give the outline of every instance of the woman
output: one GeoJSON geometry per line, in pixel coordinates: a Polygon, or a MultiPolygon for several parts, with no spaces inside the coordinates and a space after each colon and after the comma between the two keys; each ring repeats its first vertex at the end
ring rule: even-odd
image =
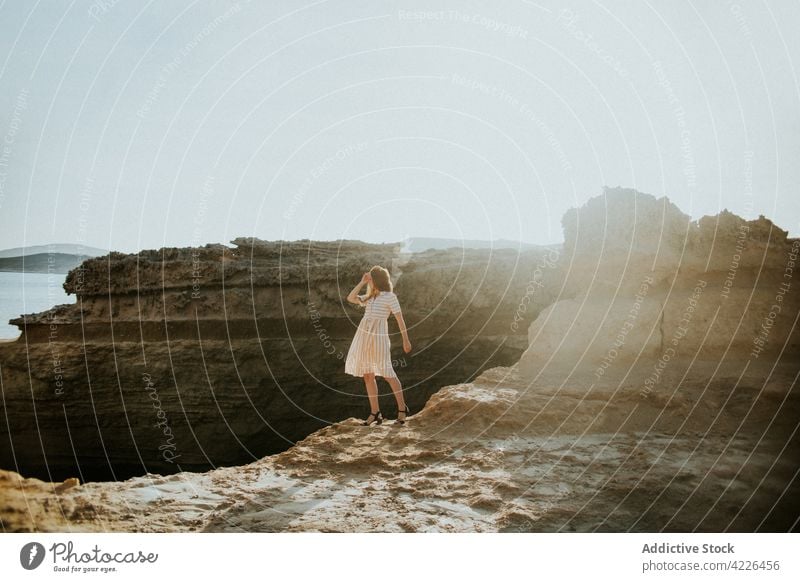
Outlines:
{"type": "Polygon", "coordinates": [[[403,351],[408,354],[412,349],[398,299],[394,293],[392,284],[388,270],[380,266],[373,266],[362,278],[358,285],[349,293],[347,300],[351,303],[364,307],[366,311],[359,324],[346,358],[345,372],[354,376],[363,377],[371,409],[369,417],[362,424],[366,426],[382,423],[383,418],[379,409],[376,376],[381,376],[389,382],[397,402],[398,412],[397,423],[403,425],[409,413],[404,400],[402,386],[392,366],[388,328],[388,316],[394,313],[403,339],[403,351]],[[364,296],[357,295],[365,284],[368,290],[364,296]]]}

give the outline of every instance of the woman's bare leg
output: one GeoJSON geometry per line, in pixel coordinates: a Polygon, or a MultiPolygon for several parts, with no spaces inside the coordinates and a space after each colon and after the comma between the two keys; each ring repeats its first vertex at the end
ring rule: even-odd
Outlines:
{"type": "Polygon", "coordinates": [[[375,413],[379,410],[378,393],[376,379],[374,373],[370,373],[363,376],[370,405],[371,413],[375,413]]]}
{"type": "Polygon", "coordinates": [[[405,411],[406,407],[401,383],[397,377],[387,377],[386,380],[390,385],[396,400],[397,401],[398,411],[405,411]]]}

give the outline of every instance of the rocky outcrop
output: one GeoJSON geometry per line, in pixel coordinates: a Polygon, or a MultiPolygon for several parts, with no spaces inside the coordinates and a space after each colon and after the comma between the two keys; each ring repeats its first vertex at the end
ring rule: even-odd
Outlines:
{"type": "MultiPolygon", "coordinates": [[[[352,418],[318,430],[286,451],[245,465],[198,473],[147,475],[115,483],[47,483],[0,471],[0,492],[7,500],[0,522],[9,531],[698,531],[787,531],[796,527],[800,513],[800,484],[797,480],[800,354],[797,348],[798,290],[794,280],[797,243],[766,219],[747,222],[727,213],[692,222],[665,199],[614,189],[565,216],[565,251],[559,263],[563,272],[542,284],[556,299],[529,326],[530,345],[515,364],[489,368],[470,380],[441,388],[404,426],[362,427],[352,418]]],[[[520,305],[535,304],[540,280],[535,277],[520,305]]],[[[520,316],[519,330],[528,327],[520,316]]]]}
{"type": "MultiPolygon", "coordinates": [[[[121,479],[150,472],[166,473],[242,464],[285,449],[319,428],[354,415],[365,415],[368,407],[362,381],[344,374],[344,360],[361,312],[343,299],[365,270],[377,263],[391,269],[415,350],[406,356],[395,335],[393,356],[411,408],[418,411],[441,386],[470,379],[486,368],[514,363],[526,347],[525,329],[537,312],[553,298],[544,289],[542,277],[554,277],[555,250],[435,250],[409,255],[400,252],[400,244],[372,245],[354,241],[320,242],[271,242],[237,238],[232,249],[223,245],[111,255],[90,259],[68,275],[64,288],[77,296],[77,303],[13,320],[24,332],[16,343],[0,344],[0,361],[6,418],[0,430],[11,445],[0,452],[0,466],[41,478],[121,479]]],[[[387,386],[382,385],[384,409],[388,414],[395,408],[387,386]]],[[[398,333],[392,319],[389,330],[398,333]]]]}
{"type": "Polygon", "coordinates": [[[783,359],[796,360],[800,351],[800,335],[795,317],[799,310],[800,240],[787,238],[787,233],[763,217],[749,222],[726,211],[715,217],[707,216],[694,223],[665,198],[658,199],[632,190],[608,189],[603,197],[593,198],[583,207],[569,211],[563,219],[565,234],[564,261],[571,263],[563,294],[529,328],[529,347],[519,364],[529,375],[552,363],[559,367],[567,357],[599,379],[611,366],[624,368],[632,362],[653,359],[658,364],[643,391],[649,393],[658,383],[659,372],[673,360],[694,361],[734,362],[783,359]]]}
{"type": "Polygon", "coordinates": [[[143,476],[120,482],[48,483],[0,470],[0,525],[6,531],[251,531],[274,532],[298,531],[457,532],[484,531],[789,531],[800,514],[796,477],[798,397],[790,367],[759,363],[746,369],[715,371],[714,366],[699,366],[691,379],[682,378],[671,368],[664,372],[665,384],[682,387],[674,395],[641,399],[637,389],[649,370],[636,366],[623,381],[604,379],[590,386],[586,379],[565,374],[540,375],[533,381],[512,368],[500,367],[485,371],[471,383],[448,386],[433,396],[425,408],[402,426],[361,427],[354,418],[321,429],[284,452],[238,467],[220,468],[209,472],[143,476]]]}

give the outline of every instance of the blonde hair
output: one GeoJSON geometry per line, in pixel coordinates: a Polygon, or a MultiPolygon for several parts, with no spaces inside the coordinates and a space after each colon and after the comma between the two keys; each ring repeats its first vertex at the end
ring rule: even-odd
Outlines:
{"type": "Polygon", "coordinates": [[[389,271],[382,266],[376,265],[371,268],[369,272],[371,276],[371,283],[367,284],[366,300],[377,296],[381,291],[388,292],[393,292],[393,285],[391,280],[389,271]]]}

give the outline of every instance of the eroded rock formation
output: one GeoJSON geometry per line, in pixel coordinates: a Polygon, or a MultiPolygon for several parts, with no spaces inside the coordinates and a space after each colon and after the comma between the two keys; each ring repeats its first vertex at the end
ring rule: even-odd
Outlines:
{"type": "Polygon", "coordinates": [[[594,378],[605,374],[610,367],[622,367],[639,360],[655,360],[665,366],[671,360],[717,361],[720,365],[735,362],[796,358],[800,352],[800,335],[795,317],[800,305],[800,239],[787,239],[787,233],[763,217],[749,222],[725,210],[716,217],[707,216],[694,223],[667,200],[624,189],[608,189],[603,197],[592,198],[583,208],[570,210],[563,219],[565,233],[564,262],[574,261],[575,267],[568,270],[564,293],[542,313],[529,330],[529,346],[519,365],[529,374],[551,362],[560,367],[566,358],[593,372],[594,378]]]}
{"type": "Polygon", "coordinates": [[[0,489],[8,500],[0,518],[6,530],[249,531],[786,531],[796,527],[800,513],[800,486],[797,479],[799,401],[797,242],[764,218],[748,223],[728,213],[692,222],[666,200],[617,188],[565,216],[565,241],[561,275],[546,283],[555,300],[529,327],[530,345],[515,364],[487,369],[471,380],[441,388],[404,427],[361,427],[354,418],[319,430],[286,451],[240,467],[227,467],[199,474],[148,475],[117,483],[47,483],[0,471],[0,489]]]}
{"type": "MultiPolygon", "coordinates": [[[[525,328],[537,311],[553,298],[543,289],[542,277],[553,276],[554,250],[453,249],[403,255],[399,244],[371,245],[355,241],[286,243],[237,238],[233,248],[213,244],[199,249],[165,249],[130,255],[116,253],[88,260],[68,275],[64,289],[77,295],[77,303],[15,320],[24,333],[16,343],[0,345],[0,361],[8,426],[2,422],[0,438],[12,444],[0,452],[0,466],[43,478],[120,479],[148,472],[166,473],[240,464],[283,450],[326,424],[369,412],[362,381],[344,374],[344,360],[361,312],[343,300],[365,270],[378,263],[391,269],[415,350],[404,355],[398,335],[393,339],[396,366],[412,409],[417,410],[443,385],[470,379],[488,367],[514,363],[526,346],[525,328]],[[534,296],[526,291],[531,279],[538,277],[534,296]],[[533,275],[545,258],[551,267],[533,275]]],[[[387,385],[382,385],[385,412],[395,409],[387,385]]],[[[389,330],[398,333],[393,318],[389,330]]]]}

